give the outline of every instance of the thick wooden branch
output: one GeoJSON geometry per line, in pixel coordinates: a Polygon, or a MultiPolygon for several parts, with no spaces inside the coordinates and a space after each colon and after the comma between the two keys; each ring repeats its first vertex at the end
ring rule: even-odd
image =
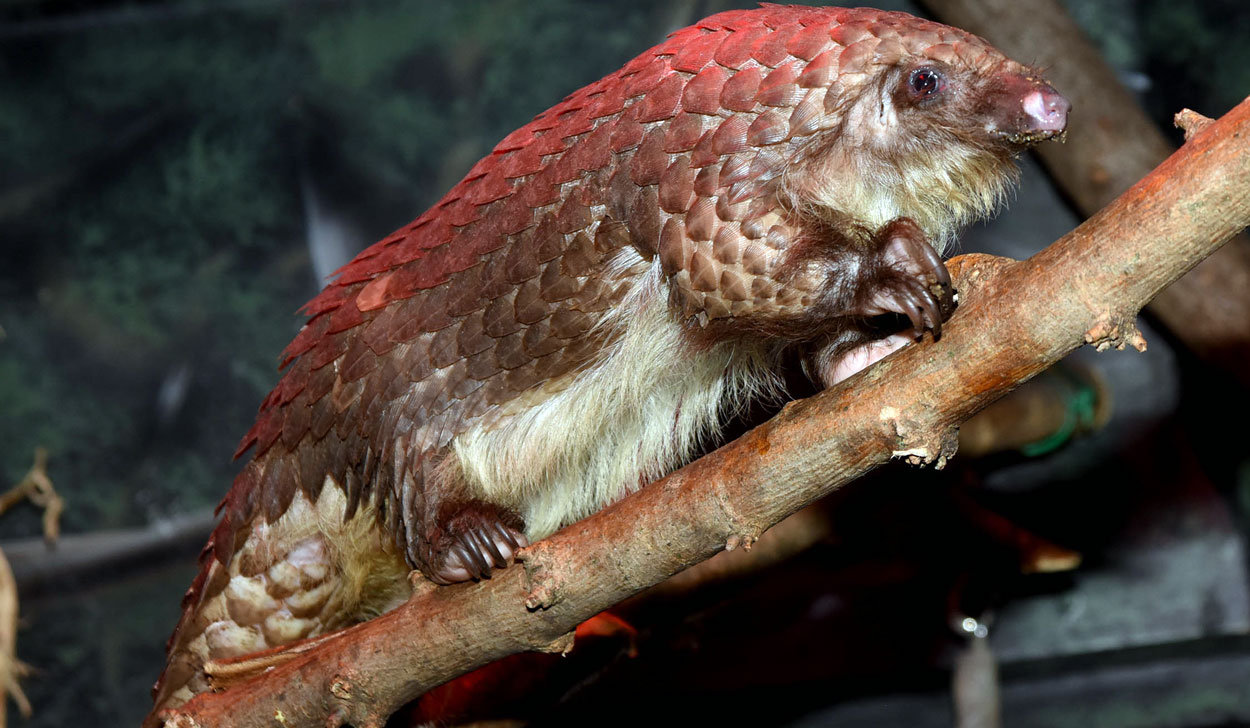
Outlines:
{"type": "Polygon", "coordinates": [[[977,255],[956,268],[963,302],[940,341],[913,345],[826,393],[788,405],[778,416],[722,448],[628,498],[524,551],[524,562],[482,583],[420,589],[405,606],[311,646],[261,675],[224,693],[200,695],[169,717],[175,726],[382,725],[387,715],[425,691],[471,669],[518,651],[568,648],[573,627],[594,614],[724,549],[750,545],[767,527],[893,457],[941,465],[953,452],[955,425],[1082,344],[1145,346],[1134,326],[1134,315],[1147,301],[1250,222],[1250,103],[1249,99],[1201,133],[1109,207],[1033,258],[1017,263],[977,255]]]}
{"type": "MultiPolygon", "coordinates": [[[[1041,145],[1036,151],[1050,174],[1083,215],[1093,215],[1172,153],[1175,148],[1144,111],[1058,0],[1035,0],[1026,4],[1013,0],[922,0],[923,4],[940,20],[983,36],[1009,56],[1044,68],[1048,79],[1073,102],[1071,121],[1065,145],[1041,145]]],[[[1149,311],[1179,340],[1204,361],[1224,370],[1250,388],[1250,315],[1250,237],[1242,234],[1151,301],[1149,311]]]]}

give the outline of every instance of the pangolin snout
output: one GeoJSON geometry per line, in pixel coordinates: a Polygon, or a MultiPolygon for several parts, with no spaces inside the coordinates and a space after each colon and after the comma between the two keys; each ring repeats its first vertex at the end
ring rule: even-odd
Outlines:
{"type": "Polygon", "coordinates": [[[1028,123],[1032,131],[1055,134],[1063,132],[1066,128],[1068,113],[1071,107],[1070,102],[1064,96],[1048,86],[1043,86],[1025,95],[1023,102],[1023,108],[1028,118],[1028,123]]]}
{"type": "Polygon", "coordinates": [[[1031,73],[1010,73],[999,76],[995,89],[987,99],[988,111],[987,131],[1003,138],[1016,145],[1027,145],[1059,137],[1065,132],[1071,105],[1067,99],[1047,83],[1031,73]]]}

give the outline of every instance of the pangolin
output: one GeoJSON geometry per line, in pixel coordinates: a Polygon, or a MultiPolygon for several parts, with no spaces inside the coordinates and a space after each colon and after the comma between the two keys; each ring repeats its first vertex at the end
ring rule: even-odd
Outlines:
{"type": "Polygon", "coordinates": [[[148,722],[207,687],[202,664],[317,635],[389,610],[407,598],[412,568],[439,584],[481,578],[509,563],[517,549],[609,504],[686,462],[741,402],[774,389],[779,361],[797,355],[815,381],[827,385],[931,329],[935,337],[950,308],[950,282],[938,254],[965,223],[990,213],[1014,181],[1013,155],[1026,145],[1062,134],[1069,103],[1035,73],[969,33],[896,12],[772,5],[717,14],[682,30],[510,133],[429,211],[355,257],[305,309],[309,322],[283,353],[285,372],[238,449],[253,453],[219,508],[220,521],[203,552],[200,572],[186,595],[148,722]],[[880,340],[867,320],[892,312],[908,319],[912,333],[880,340]]]}

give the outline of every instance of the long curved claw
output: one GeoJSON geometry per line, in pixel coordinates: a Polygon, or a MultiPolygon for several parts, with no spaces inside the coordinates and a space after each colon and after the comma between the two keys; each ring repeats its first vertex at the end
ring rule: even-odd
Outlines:
{"type": "MultiPolygon", "coordinates": [[[[925,318],[925,328],[931,329],[935,340],[940,339],[942,322],[940,311],[941,305],[930,289],[913,280],[911,284],[919,289],[915,294],[925,318]]],[[[923,336],[923,329],[916,331],[918,340],[923,336]]]]}
{"type": "Polygon", "coordinates": [[[501,568],[506,566],[508,562],[501,552],[500,545],[495,541],[494,536],[487,533],[489,525],[470,532],[477,545],[480,555],[484,556],[491,566],[495,568],[501,568]]]}
{"type": "Polygon", "coordinates": [[[901,309],[900,313],[906,316],[912,324],[913,331],[917,340],[923,337],[925,326],[921,309],[922,303],[909,281],[905,281],[903,286],[894,299],[897,306],[901,309]]]}
{"type": "Polygon", "coordinates": [[[435,546],[422,569],[432,581],[442,584],[449,584],[463,581],[489,579],[495,569],[505,568],[513,561],[518,550],[530,544],[523,533],[504,523],[499,515],[471,505],[453,518],[437,541],[442,547],[435,546]]]}
{"type": "Polygon", "coordinates": [[[500,522],[495,522],[494,527],[496,535],[496,542],[502,541],[509,548],[510,553],[505,555],[505,561],[509,560],[515,556],[516,552],[521,548],[527,547],[530,545],[528,540],[523,533],[512,530],[500,522]]]}
{"type": "Polygon", "coordinates": [[[463,541],[453,546],[453,552],[459,559],[462,565],[472,578],[479,579],[489,573],[489,568],[476,547],[463,541]]]}
{"type": "Polygon", "coordinates": [[[918,225],[906,218],[899,218],[886,225],[878,234],[879,247],[879,273],[877,279],[863,284],[869,297],[866,303],[853,312],[871,316],[887,313],[894,313],[906,316],[911,324],[916,339],[922,338],[925,330],[932,330],[935,340],[941,337],[943,320],[954,310],[954,292],[950,275],[937,252],[929,242],[918,225]]]}

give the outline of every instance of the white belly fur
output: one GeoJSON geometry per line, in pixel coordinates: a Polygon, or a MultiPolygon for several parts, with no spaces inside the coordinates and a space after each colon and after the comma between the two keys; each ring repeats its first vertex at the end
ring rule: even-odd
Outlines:
{"type": "MultiPolygon", "coordinates": [[[[657,260],[603,326],[623,326],[623,333],[596,364],[573,376],[547,384],[540,400],[522,411],[475,425],[456,438],[452,446],[467,478],[484,500],[511,507],[525,518],[527,537],[535,541],[574,521],[587,516],[685,463],[703,440],[715,432],[731,406],[775,389],[776,380],[762,351],[724,344],[698,350],[685,341],[670,309],[657,260]]],[[[642,262],[635,251],[629,249],[616,264],[627,267],[642,262]]]]}

